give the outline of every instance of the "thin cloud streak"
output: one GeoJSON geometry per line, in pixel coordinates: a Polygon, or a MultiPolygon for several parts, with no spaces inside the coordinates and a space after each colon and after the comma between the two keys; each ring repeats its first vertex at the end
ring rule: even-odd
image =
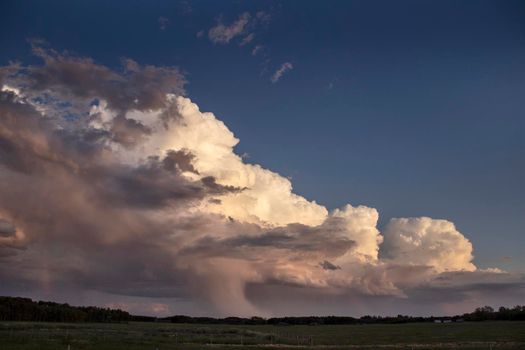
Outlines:
{"type": "Polygon", "coordinates": [[[277,83],[282,77],[284,74],[293,69],[293,65],[289,62],[285,62],[275,71],[271,78],[271,82],[273,83],[277,83]]]}

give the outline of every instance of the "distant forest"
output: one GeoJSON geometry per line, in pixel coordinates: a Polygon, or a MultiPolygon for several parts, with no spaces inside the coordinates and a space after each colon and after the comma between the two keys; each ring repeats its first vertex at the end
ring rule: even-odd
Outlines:
{"type": "Polygon", "coordinates": [[[461,315],[440,317],[415,317],[402,315],[392,316],[364,316],[359,318],[336,316],[279,317],[266,319],[259,317],[244,318],[236,317],[219,318],[203,317],[195,317],[180,315],[162,318],[132,315],[125,311],[115,309],[95,307],[73,306],[51,302],[39,301],[33,301],[29,298],[11,297],[0,297],[0,321],[31,321],[54,322],[127,322],[134,321],[206,324],[257,325],[269,324],[274,325],[309,325],[360,324],[430,322],[444,323],[453,322],[499,320],[525,320],[525,306],[516,306],[512,308],[499,307],[498,311],[489,306],[481,307],[472,312],[461,315]]]}
{"type": "Polygon", "coordinates": [[[126,322],[132,320],[132,316],[127,312],[121,310],[96,307],[79,307],[51,302],[40,301],[36,302],[28,298],[12,297],[0,297],[0,321],[32,321],[55,322],[126,322]]]}

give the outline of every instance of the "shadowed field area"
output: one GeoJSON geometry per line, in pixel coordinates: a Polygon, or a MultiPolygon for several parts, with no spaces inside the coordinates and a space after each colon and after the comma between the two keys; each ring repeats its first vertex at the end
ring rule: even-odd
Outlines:
{"type": "Polygon", "coordinates": [[[48,350],[69,349],[103,349],[159,349],[237,349],[243,347],[258,348],[287,347],[303,347],[339,349],[447,349],[455,348],[466,349],[525,349],[525,322],[518,321],[512,322],[497,321],[493,322],[469,322],[444,324],[422,323],[404,324],[287,326],[259,325],[209,325],[157,323],[89,324],[10,322],[0,322],[0,350],[15,349],[48,350]]]}

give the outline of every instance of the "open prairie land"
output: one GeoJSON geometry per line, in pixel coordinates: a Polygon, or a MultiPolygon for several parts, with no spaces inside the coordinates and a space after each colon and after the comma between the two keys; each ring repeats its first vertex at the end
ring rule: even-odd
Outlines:
{"type": "Polygon", "coordinates": [[[492,322],[436,324],[430,323],[363,325],[336,325],[290,326],[259,325],[255,326],[182,324],[158,323],[98,324],[6,322],[0,323],[0,350],[22,349],[35,350],[81,350],[93,350],[128,349],[132,350],[197,349],[238,349],[244,347],[253,349],[270,348],[361,349],[525,349],[525,322],[512,322],[498,321],[492,322]]]}

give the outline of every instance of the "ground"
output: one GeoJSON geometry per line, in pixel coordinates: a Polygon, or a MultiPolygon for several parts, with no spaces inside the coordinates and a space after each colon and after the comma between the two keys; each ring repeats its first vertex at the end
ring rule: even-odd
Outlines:
{"type": "Polygon", "coordinates": [[[257,326],[175,324],[163,323],[89,324],[10,322],[0,322],[0,350],[22,349],[37,350],[81,349],[86,350],[125,350],[204,349],[238,349],[245,347],[256,349],[277,347],[284,348],[311,347],[317,349],[452,349],[525,349],[525,322],[514,322],[499,321],[493,322],[435,324],[431,323],[420,323],[389,325],[338,325],[284,326],[261,325],[257,326]]]}

